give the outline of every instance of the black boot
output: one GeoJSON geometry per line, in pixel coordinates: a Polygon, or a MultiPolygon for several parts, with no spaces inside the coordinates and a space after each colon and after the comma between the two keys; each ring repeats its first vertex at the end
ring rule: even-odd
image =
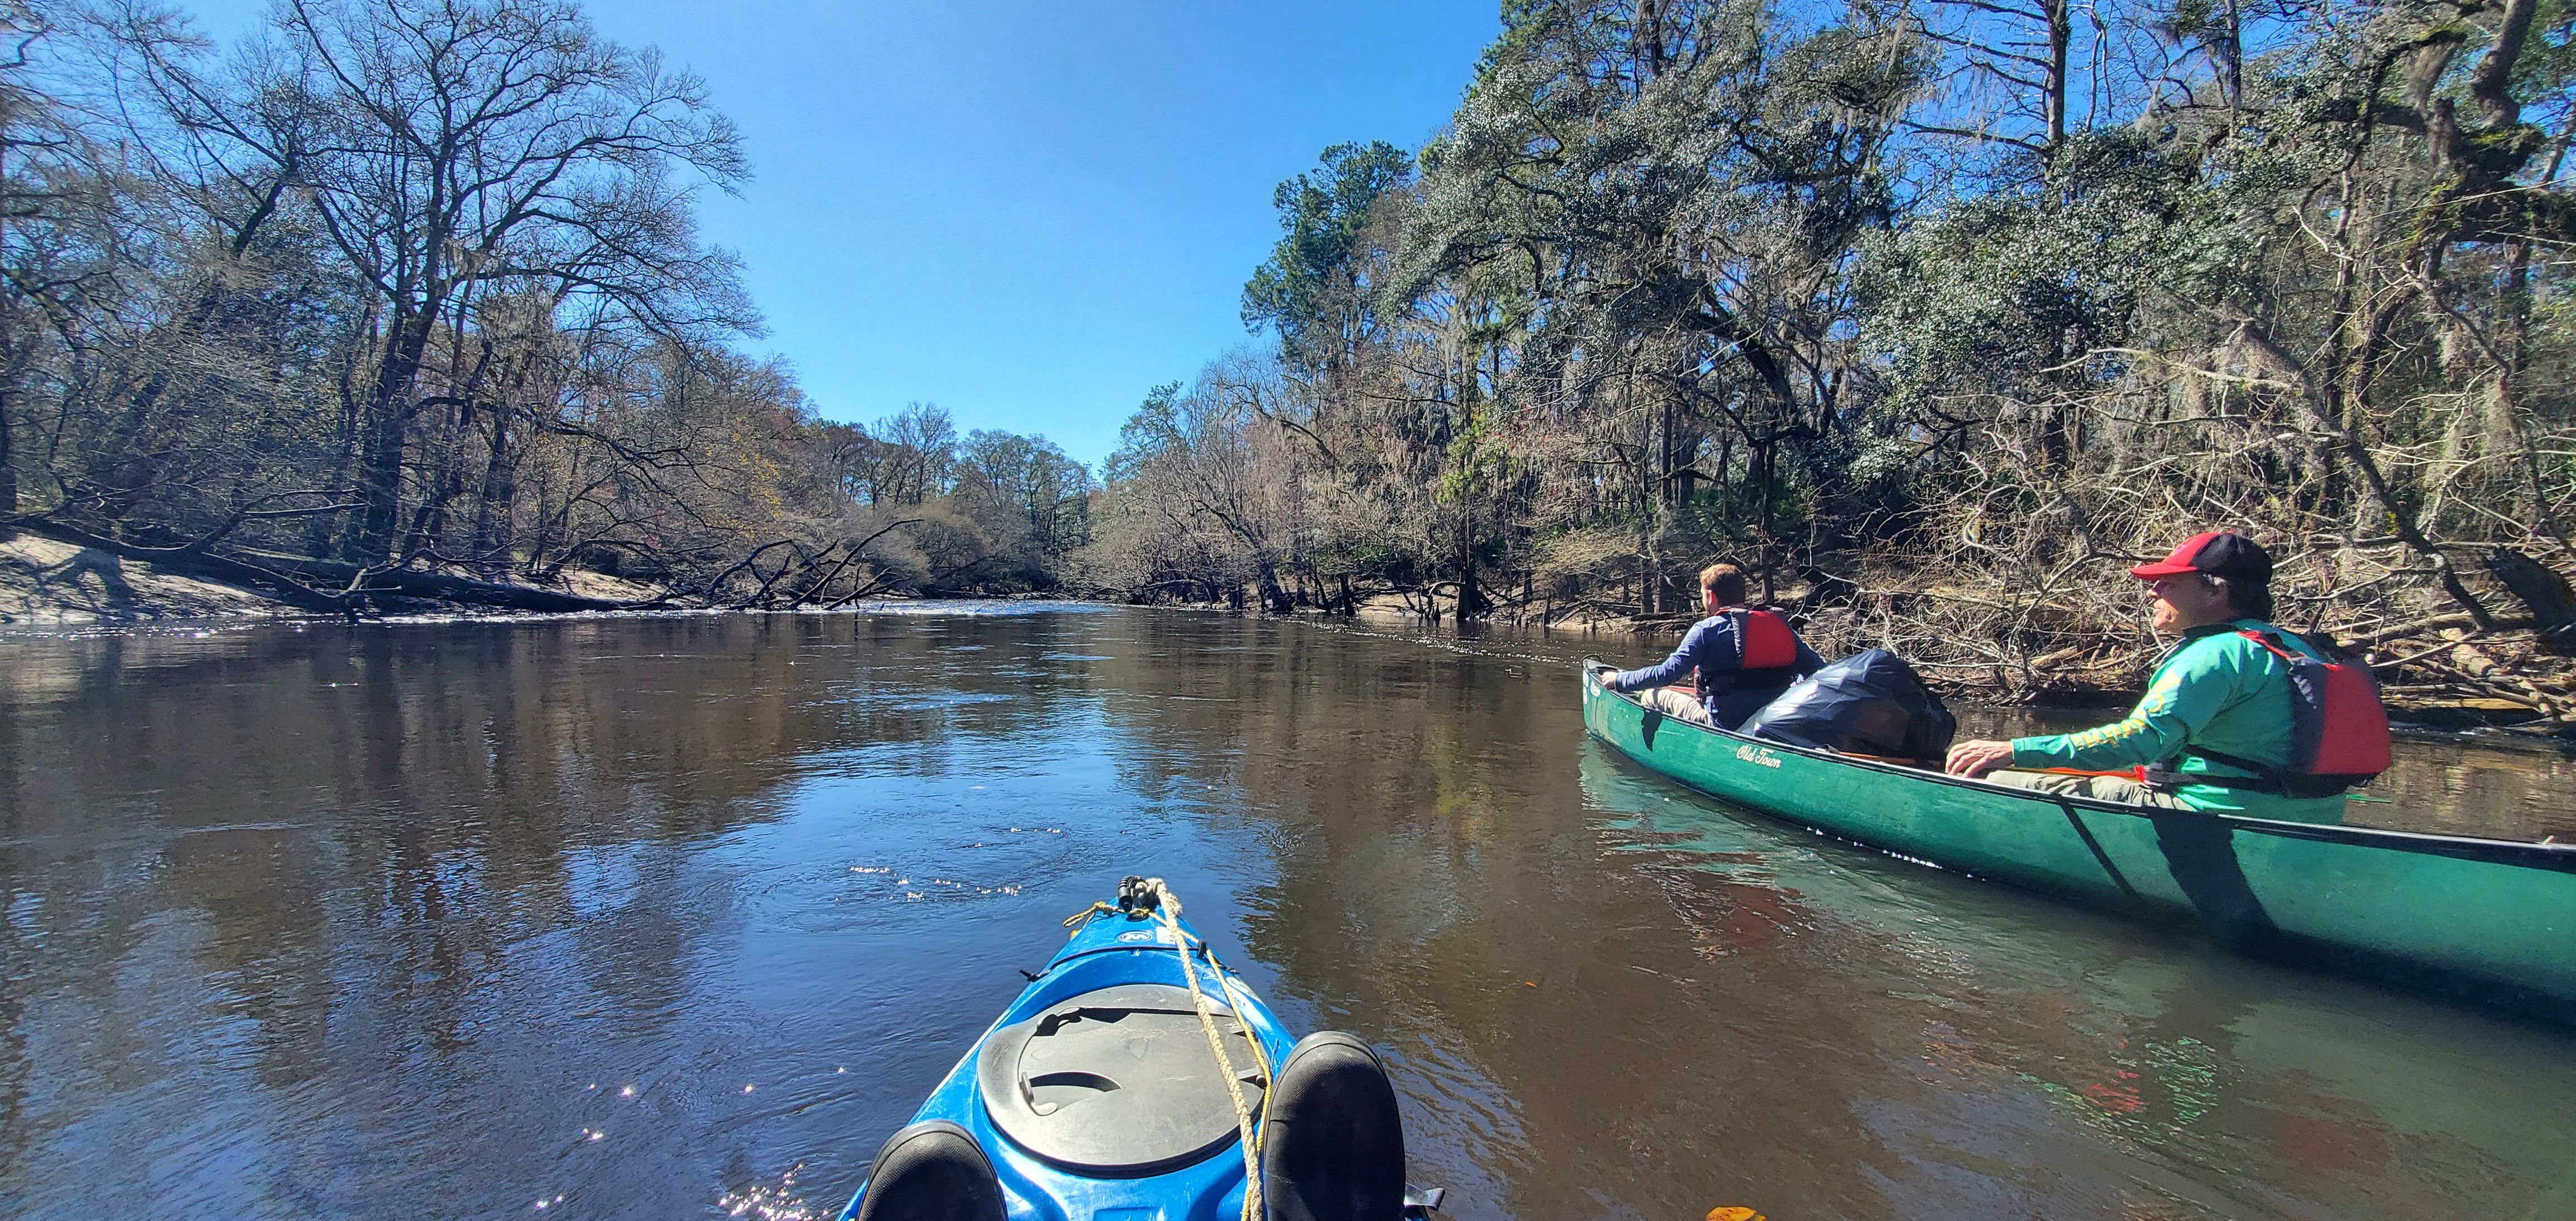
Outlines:
{"type": "Polygon", "coordinates": [[[1406,1162],[1395,1094],[1378,1058],[1365,1042],[1347,1033],[1320,1030],[1299,1041],[1278,1071],[1264,1107],[1261,1166],[1267,1221],[1398,1221],[1404,1211],[1406,1162]]]}
{"type": "Polygon", "coordinates": [[[951,1121],[933,1120],[906,1127],[890,1137],[875,1157],[854,1221],[1006,1221],[1004,1197],[988,1158],[966,1130],[951,1121]]]}

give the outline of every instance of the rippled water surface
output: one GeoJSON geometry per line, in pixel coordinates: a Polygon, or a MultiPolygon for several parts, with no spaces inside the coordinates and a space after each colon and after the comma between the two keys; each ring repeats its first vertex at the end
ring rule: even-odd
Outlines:
{"type": "MultiPolygon", "coordinates": [[[[1694,1218],[1731,1203],[1779,1218],[2576,1217],[2576,1040],[2566,1032],[2253,961],[1736,813],[1637,770],[1581,736],[1574,660],[1589,649],[1640,660],[1643,646],[1578,640],[1417,638],[1398,630],[1139,610],[936,608],[858,615],[285,627],[0,641],[0,1215],[797,1217],[836,1210],[876,1149],[1063,937],[1057,922],[1134,871],[1169,876],[1196,921],[1298,1028],[1349,1028],[1391,1053],[1417,1181],[1449,1186],[1450,1217],[1694,1218]]],[[[2576,829],[2560,759],[2416,744],[2369,820],[2520,836],[2576,829]]]]}

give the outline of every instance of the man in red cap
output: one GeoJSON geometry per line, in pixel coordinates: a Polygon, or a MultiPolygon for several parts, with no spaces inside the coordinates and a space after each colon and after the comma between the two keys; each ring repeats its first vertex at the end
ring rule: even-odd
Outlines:
{"type": "Polygon", "coordinates": [[[2340,787],[2326,794],[2288,774],[2295,742],[2290,665],[2265,639],[2324,660],[2305,640],[2270,624],[2272,561],[2262,547],[2240,533],[2211,530],[2188,538],[2161,561],[2132,567],[2131,574],[2150,583],[2153,627],[2181,639],[2159,662],[2137,707],[2119,722],[2075,733],[1959,743],[1948,755],[1947,771],[2011,786],[2161,807],[2210,810],[2312,822],[2341,822],[2346,801],[2340,787]],[[2138,769],[2135,776],[2050,774],[2035,769],[2104,772],[2138,769]]]}

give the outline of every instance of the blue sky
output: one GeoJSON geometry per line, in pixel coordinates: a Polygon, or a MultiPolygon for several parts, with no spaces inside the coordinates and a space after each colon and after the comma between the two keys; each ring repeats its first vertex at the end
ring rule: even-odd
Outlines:
{"type": "MultiPolygon", "coordinates": [[[[947,407],[961,426],[1044,434],[1095,465],[1114,448],[1118,426],[1155,382],[1190,379],[1204,362],[1249,339],[1237,318],[1241,285],[1278,237],[1270,190],[1337,141],[1383,139],[1411,148],[1444,125],[1498,21],[1496,0],[1180,4],[704,2],[594,0],[586,9],[604,36],[650,46],[707,79],[716,104],[742,128],[757,174],[738,200],[710,194],[701,210],[707,239],[740,252],[770,332],[747,347],[786,356],[826,417],[869,421],[919,400],[947,407]]],[[[205,31],[227,42],[256,23],[263,0],[193,2],[205,31]]]]}

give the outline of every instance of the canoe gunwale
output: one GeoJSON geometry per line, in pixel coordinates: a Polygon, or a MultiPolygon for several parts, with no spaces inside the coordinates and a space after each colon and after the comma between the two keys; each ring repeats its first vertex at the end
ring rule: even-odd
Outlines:
{"type": "MultiPolygon", "coordinates": [[[[1858,768],[1910,781],[1945,785],[2064,812],[2084,832],[2075,810],[2134,818],[2202,820],[2250,833],[2469,860],[2576,874],[2576,844],[2550,844],[2269,819],[2212,811],[2150,808],[2082,796],[2041,792],[1756,737],[1666,717],[1660,732],[1671,732],[1675,726],[1731,742],[1799,756],[1822,763],[1858,768]]],[[[1643,715],[1655,715],[1633,696],[1602,685],[1598,694],[1626,703],[1643,715]]],[[[1610,667],[1587,661],[1586,678],[1610,667]]],[[[1744,798],[1726,797],[1742,804],[1744,798]]]]}

